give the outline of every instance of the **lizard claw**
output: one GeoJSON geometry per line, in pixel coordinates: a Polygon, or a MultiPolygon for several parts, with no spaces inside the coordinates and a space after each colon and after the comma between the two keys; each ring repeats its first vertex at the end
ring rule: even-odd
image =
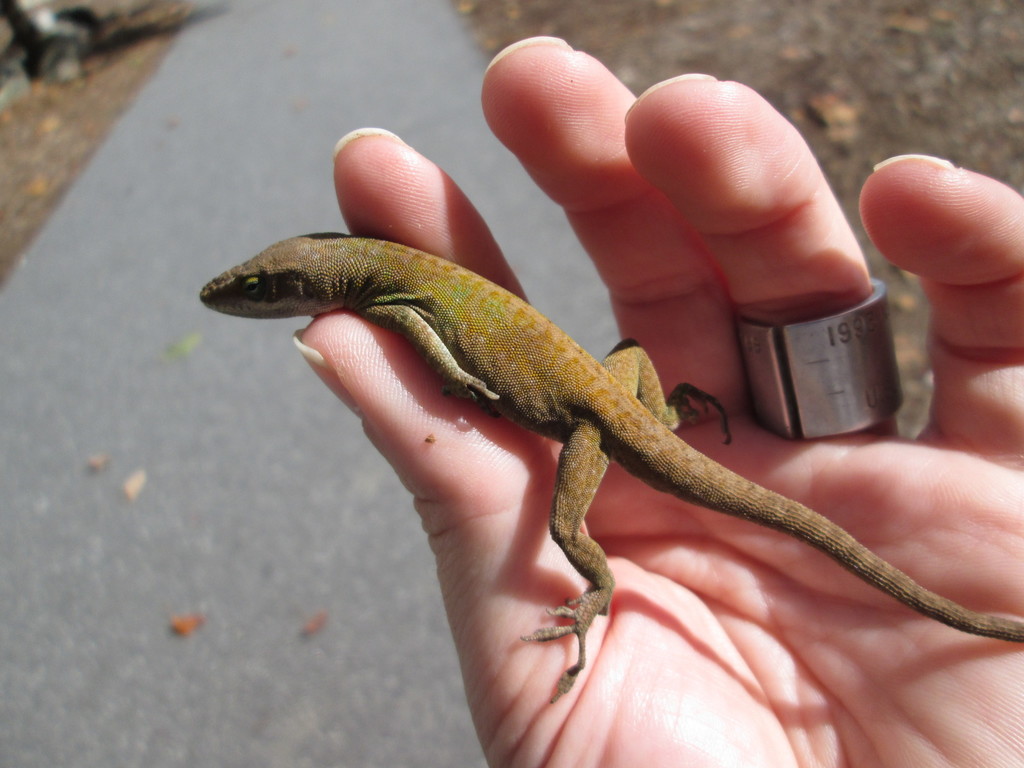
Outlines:
{"type": "Polygon", "coordinates": [[[546,609],[546,613],[549,615],[562,618],[576,618],[576,614],[574,609],[569,606],[573,603],[569,605],[561,606],[546,609]]]}
{"type": "Polygon", "coordinates": [[[465,380],[459,383],[465,388],[470,398],[478,399],[482,397],[491,400],[496,400],[501,399],[499,395],[488,388],[487,384],[481,379],[466,374],[465,380]]]}
{"type": "MultiPolygon", "coordinates": [[[[577,623],[569,625],[541,628],[529,635],[521,636],[521,640],[529,642],[545,642],[561,638],[574,633],[578,637],[579,651],[577,662],[567,669],[561,676],[556,685],[555,692],[549,702],[553,704],[573,687],[576,679],[586,664],[585,630],[580,630],[577,623]]],[[[554,615],[567,616],[572,614],[557,613],[561,610],[570,611],[566,608],[559,609],[549,609],[548,613],[554,615]]]]}
{"type": "Polygon", "coordinates": [[[566,605],[547,609],[548,614],[555,617],[572,619],[572,624],[538,628],[533,634],[521,636],[521,640],[528,642],[546,642],[562,638],[568,635],[576,635],[578,642],[578,655],[577,662],[564,672],[556,685],[556,691],[550,703],[555,702],[572,688],[578,675],[586,667],[586,634],[594,618],[599,614],[606,615],[611,596],[611,589],[594,589],[568,601],[566,605]]]}
{"type": "Polygon", "coordinates": [[[472,400],[480,405],[483,410],[493,416],[500,416],[497,410],[491,405],[492,401],[499,400],[500,396],[488,388],[485,382],[467,374],[465,379],[450,381],[442,386],[442,395],[453,395],[472,400]]]}
{"type": "Polygon", "coordinates": [[[676,386],[665,402],[675,407],[681,421],[686,424],[695,424],[700,420],[701,414],[691,402],[691,398],[704,406],[704,414],[708,414],[712,406],[718,411],[724,436],[723,442],[727,445],[731,443],[732,438],[725,409],[715,397],[691,384],[681,383],[676,386]]]}

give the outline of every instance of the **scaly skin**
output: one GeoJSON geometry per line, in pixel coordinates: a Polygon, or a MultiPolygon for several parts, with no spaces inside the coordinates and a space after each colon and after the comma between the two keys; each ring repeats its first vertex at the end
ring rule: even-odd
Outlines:
{"type": "Polygon", "coordinates": [[[220,275],[203,288],[200,299],[209,307],[228,314],[257,318],[313,315],[348,308],[373,323],[404,335],[443,378],[445,391],[475,400],[488,410],[562,444],[550,521],[551,534],[573,566],[591,585],[579,598],[548,612],[572,620],[570,625],[542,628],[522,639],[543,642],[574,634],[579,643],[579,659],[558,681],[553,701],[570,689],[586,663],[585,635],[596,615],[607,613],[615,582],[601,547],[580,528],[609,461],[615,461],[651,487],[693,503],[782,531],[824,552],[856,576],[918,612],[967,633],[1024,643],[1024,623],[969,610],[928,590],[856,541],[850,534],[813,510],[745,479],[689,446],[671,431],[682,421],[694,421],[698,414],[689,398],[720,408],[713,398],[687,385],[679,385],[666,401],[656,373],[643,350],[630,340],[619,344],[601,364],[534,308],[516,296],[456,264],[393,242],[328,233],[292,238],[273,245],[249,261],[220,275]]]}

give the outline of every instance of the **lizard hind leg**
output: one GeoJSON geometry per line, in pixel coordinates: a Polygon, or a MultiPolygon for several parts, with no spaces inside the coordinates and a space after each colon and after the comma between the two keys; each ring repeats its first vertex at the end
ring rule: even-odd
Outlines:
{"type": "Polygon", "coordinates": [[[730,444],[731,438],[726,412],[718,399],[690,383],[680,383],[672,391],[667,400],[664,395],[660,379],[653,364],[644,349],[634,339],[624,339],[617,344],[602,362],[611,375],[640,401],[656,418],[670,429],[675,430],[681,423],[694,424],[701,420],[703,414],[693,403],[703,405],[703,413],[707,414],[711,406],[719,412],[725,444],[730,444]]]}
{"type": "Polygon", "coordinates": [[[577,661],[559,679],[552,702],[570,690],[586,664],[586,635],[596,615],[607,615],[614,587],[615,581],[602,548],[582,530],[583,520],[610,461],[601,448],[599,429],[593,423],[582,422],[566,442],[559,457],[555,489],[550,518],[550,533],[573,567],[590,585],[582,595],[548,611],[549,615],[571,620],[571,624],[538,629],[535,633],[521,637],[524,641],[545,642],[571,635],[577,636],[579,649],[577,661]]]}

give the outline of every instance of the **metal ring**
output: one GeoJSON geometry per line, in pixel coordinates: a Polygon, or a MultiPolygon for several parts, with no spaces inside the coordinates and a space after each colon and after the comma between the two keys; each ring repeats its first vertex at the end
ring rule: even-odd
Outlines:
{"type": "Polygon", "coordinates": [[[744,318],[738,320],[739,335],[748,381],[758,420],[771,431],[792,439],[814,438],[857,431],[881,423],[894,415],[902,403],[902,395],[889,316],[885,284],[872,279],[873,292],[868,299],[847,311],[811,321],[775,326],[744,318]]]}

